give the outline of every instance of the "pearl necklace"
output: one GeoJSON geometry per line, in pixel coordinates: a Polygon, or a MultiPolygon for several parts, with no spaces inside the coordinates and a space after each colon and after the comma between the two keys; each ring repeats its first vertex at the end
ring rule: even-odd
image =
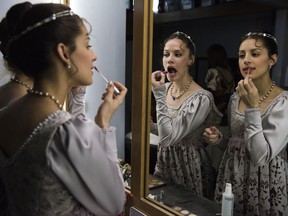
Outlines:
{"type": "Polygon", "coordinates": [[[261,104],[263,101],[264,100],[270,95],[275,85],[275,82],[273,81],[272,80],[272,84],[270,88],[263,97],[259,99],[258,103],[261,104]]]}
{"type": "Polygon", "coordinates": [[[29,89],[31,89],[31,86],[25,82],[19,80],[14,77],[16,76],[14,76],[10,78],[10,82],[11,81],[18,84],[22,85],[29,89]]]}
{"type": "Polygon", "coordinates": [[[57,106],[61,111],[63,109],[63,105],[61,104],[60,103],[60,102],[55,96],[51,95],[47,92],[45,93],[41,91],[36,91],[31,88],[26,91],[30,94],[33,94],[38,96],[49,97],[57,106]]]}
{"type": "Polygon", "coordinates": [[[173,100],[175,101],[175,100],[180,98],[189,88],[192,82],[193,82],[193,78],[192,78],[186,87],[177,97],[172,95],[172,92],[174,88],[174,82],[170,88],[170,94],[173,100]]]}

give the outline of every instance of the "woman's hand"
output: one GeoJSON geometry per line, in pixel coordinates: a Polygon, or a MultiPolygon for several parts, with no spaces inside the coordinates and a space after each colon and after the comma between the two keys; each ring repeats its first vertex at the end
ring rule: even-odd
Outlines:
{"type": "Polygon", "coordinates": [[[246,75],[245,79],[239,81],[237,87],[236,86],[236,91],[241,99],[248,108],[255,108],[259,107],[259,95],[258,90],[254,84],[252,80],[252,79],[247,76],[246,75]]]}
{"type": "Polygon", "coordinates": [[[106,92],[103,93],[102,98],[103,101],[99,108],[97,113],[95,117],[95,121],[98,126],[102,128],[108,128],[110,125],[110,121],[113,115],[123,101],[127,92],[127,88],[119,82],[113,81],[115,82],[111,82],[107,85],[106,92]],[[114,94],[114,86],[117,87],[120,92],[119,94],[114,94]]]}
{"type": "Polygon", "coordinates": [[[205,129],[204,134],[203,133],[205,141],[209,144],[213,144],[217,143],[220,137],[220,133],[219,129],[214,126],[212,126],[210,127],[205,129]]]}
{"type": "Polygon", "coordinates": [[[151,80],[153,88],[154,87],[159,87],[165,84],[165,73],[163,71],[159,70],[158,70],[154,72],[153,72],[151,76],[151,80]]]}

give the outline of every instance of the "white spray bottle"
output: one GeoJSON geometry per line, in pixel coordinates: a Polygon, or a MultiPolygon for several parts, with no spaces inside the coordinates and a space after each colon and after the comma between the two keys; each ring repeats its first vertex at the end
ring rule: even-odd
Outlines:
{"type": "Polygon", "coordinates": [[[234,199],[234,196],[232,192],[232,185],[230,183],[226,183],[225,191],[222,195],[222,205],[221,216],[233,216],[234,199]]]}

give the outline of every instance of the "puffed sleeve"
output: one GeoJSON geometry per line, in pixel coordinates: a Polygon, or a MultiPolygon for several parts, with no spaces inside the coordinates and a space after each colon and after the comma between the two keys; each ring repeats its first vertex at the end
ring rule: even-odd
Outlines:
{"type": "Polygon", "coordinates": [[[97,215],[118,215],[122,210],[126,200],[124,183],[118,162],[115,128],[111,127],[107,129],[102,129],[96,125],[93,121],[79,118],[75,118],[70,120],[59,127],[47,148],[47,156],[49,164],[54,172],[79,202],[91,212],[97,215]]]}
{"type": "Polygon", "coordinates": [[[84,99],[86,92],[86,87],[79,87],[75,93],[74,92],[74,95],[72,91],[69,91],[68,96],[68,109],[69,113],[70,113],[75,117],[79,115],[85,116],[85,103],[84,99]]]}
{"type": "Polygon", "coordinates": [[[157,123],[152,122],[151,124],[150,122],[150,132],[153,134],[158,135],[158,130],[157,123]]]}
{"type": "Polygon", "coordinates": [[[158,133],[161,139],[161,143],[165,144],[167,146],[176,143],[194,130],[201,125],[208,115],[212,107],[213,107],[211,99],[205,94],[200,92],[190,99],[189,98],[189,103],[185,103],[184,107],[177,117],[171,118],[168,113],[168,108],[166,102],[166,88],[163,84],[163,86],[156,88],[152,89],[157,103],[156,107],[157,111],[157,119],[158,133]]]}
{"type": "Polygon", "coordinates": [[[287,144],[288,140],[288,131],[287,127],[288,111],[288,101],[286,97],[284,100],[278,100],[271,109],[261,118],[261,114],[259,109],[247,109],[245,112],[245,131],[244,135],[247,143],[247,149],[250,153],[252,161],[260,166],[268,163],[283,150],[287,144]]]}

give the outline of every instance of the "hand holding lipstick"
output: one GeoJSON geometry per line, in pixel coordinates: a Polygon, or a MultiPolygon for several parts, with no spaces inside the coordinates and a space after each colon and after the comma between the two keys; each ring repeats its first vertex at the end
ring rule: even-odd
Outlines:
{"type": "Polygon", "coordinates": [[[250,68],[247,69],[247,73],[246,77],[251,77],[251,73],[252,69],[250,68]]]}
{"type": "Polygon", "coordinates": [[[153,88],[154,87],[158,87],[163,85],[164,83],[165,85],[165,73],[166,75],[167,71],[158,70],[154,72],[153,72],[151,76],[151,80],[153,88]]]}
{"type": "Polygon", "coordinates": [[[98,70],[96,66],[94,66],[94,68],[101,76],[105,81],[107,83],[106,90],[102,95],[102,99],[103,101],[101,105],[100,105],[96,116],[95,117],[95,121],[98,126],[102,128],[106,128],[110,126],[110,121],[114,113],[118,108],[123,101],[127,92],[127,88],[119,82],[115,81],[114,82],[110,81],[98,70]]]}
{"type": "Polygon", "coordinates": [[[110,82],[107,86],[106,91],[103,93],[102,98],[103,102],[101,104],[98,109],[97,115],[95,117],[95,121],[98,125],[99,127],[104,128],[108,128],[110,125],[110,121],[115,111],[117,110],[124,100],[127,92],[127,88],[122,84],[119,82],[113,81],[115,82],[110,82]],[[116,86],[118,90],[119,88],[119,94],[115,95],[115,88],[116,86]]]}
{"type": "Polygon", "coordinates": [[[215,126],[211,126],[211,127],[205,129],[204,133],[203,133],[205,141],[209,144],[213,144],[217,143],[220,137],[220,133],[219,129],[215,126]]]}
{"type": "Polygon", "coordinates": [[[241,99],[247,107],[252,108],[257,108],[259,105],[259,95],[258,90],[254,84],[251,78],[252,77],[246,76],[245,78],[239,81],[237,87],[236,86],[236,91],[241,99]]]}
{"type": "MultiPolygon", "coordinates": [[[[107,78],[103,75],[104,74],[100,72],[96,66],[92,67],[96,70],[105,81],[107,84],[107,85],[111,82],[113,81],[111,81],[109,82],[107,78]]],[[[114,96],[118,95],[119,93],[120,95],[120,92],[118,88],[114,85],[114,96]]]]}

